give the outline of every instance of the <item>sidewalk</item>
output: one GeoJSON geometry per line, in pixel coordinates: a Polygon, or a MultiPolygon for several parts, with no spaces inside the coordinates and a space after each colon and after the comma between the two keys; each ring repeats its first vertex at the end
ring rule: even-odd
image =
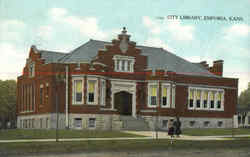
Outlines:
{"type": "MultiPolygon", "coordinates": [[[[232,138],[232,135],[215,136],[195,136],[181,135],[180,137],[176,138],[173,139],[178,140],[182,140],[199,141],[216,140],[229,140],[236,137],[250,137],[250,135],[234,135],[232,138]]],[[[124,132],[138,135],[141,135],[154,138],[154,139],[158,136],[159,139],[170,139],[170,136],[166,133],[168,132],[160,132],[156,133],[155,131],[126,131],[124,132]]]]}
{"type": "MultiPolygon", "coordinates": [[[[58,139],[58,141],[92,141],[111,140],[138,140],[157,139],[155,138],[162,139],[170,139],[170,135],[169,137],[166,132],[159,132],[157,133],[153,131],[124,131],[124,132],[133,134],[147,136],[145,137],[129,137],[111,138],[74,138],[62,139],[58,139]]],[[[231,140],[233,137],[231,135],[219,136],[193,136],[181,135],[180,137],[176,138],[173,139],[176,140],[180,140],[199,141],[218,140],[231,140]]],[[[55,139],[20,139],[16,140],[0,140],[0,143],[13,143],[32,142],[54,142],[57,140],[55,139]]],[[[234,137],[250,137],[250,135],[234,135],[234,137]]]]}

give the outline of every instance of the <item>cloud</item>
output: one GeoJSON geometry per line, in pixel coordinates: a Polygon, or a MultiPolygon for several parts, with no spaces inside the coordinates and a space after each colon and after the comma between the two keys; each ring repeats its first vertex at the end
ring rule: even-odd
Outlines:
{"type": "Polygon", "coordinates": [[[37,31],[37,36],[40,38],[49,40],[47,39],[51,39],[53,32],[53,30],[52,26],[40,26],[37,31]]]}
{"type": "Polygon", "coordinates": [[[248,88],[248,82],[250,82],[250,71],[246,72],[248,71],[240,71],[236,70],[238,71],[232,70],[230,67],[230,70],[224,72],[224,77],[235,78],[239,78],[238,85],[238,95],[240,95],[240,93],[248,88]],[[231,72],[234,71],[236,72],[231,72]]]}
{"type": "Polygon", "coordinates": [[[194,38],[193,33],[194,35],[194,27],[190,25],[181,25],[180,21],[178,20],[170,20],[168,24],[166,29],[170,32],[175,39],[178,40],[186,41],[193,40],[194,38]]]}
{"type": "Polygon", "coordinates": [[[19,20],[12,19],[10,20],[5,20],[1,21],[0,25],[0,29],[10,30],[11,29],[15,29],[19,28],[20,29],[25,28],[26,24],[25,26],[25,22],[24,24],[23,22],[19,20]]]}
{"type": "Polygon", "coordinates": [[[6,40],[10,40],[15,41],[22,40],[22,34],[26,28],[26,24],[23,22],[19,20],[13,19],[9,20],[0,20],[0,34],[4,34],[4,38],[3,36],[0,36],[0,40],[2,37],[2,39],[6,41],[6,40]]]}
{"type": "Polygon", "coordinates": [[[159,34],[160,33],[162,29],[161,30],[160,24],[155,21],[154,21],[150,18],[148,16],[144,16],[143,19],[143,23],[148,29],[149,27],[150,32],[154,34],[159,34]]]}
{"type": "Polygon", "coordinates": [[[175,50],[167,45],[168,44],[164,43],[165,42],[158,38],[149,38],[143,43],[147,46],[149,46],[162,48],[171,52],[175,52],[175,50]]]}
{"type": "Polygon", "coordinates": [[[235,39],[233,38],[243,37],[247,37],[250,32],[250,26],[246,24],[235,24],[231,26],[231,27],[224,29],[224,35],[225,37],[223,38],[230,40],[235,39]]]}
{"type": "Polygon", "coordinates": [[[6,65],[4,66],[0,66],[0,79],[4,79],[2,80],[9,79],[16,79],[18,75],[20,75],[22,71],[22,67],[25,66],[23,64],[23,60],[24,62],[27,56],[27,54],[22,53],[21,49],[14,46],[13,44],[5,42],[6,43],[0,43],[1,56],[0,61],[2,65],[6,65]],[[11,59],[12,63],[10,65],[10,60],[7,58],[10,58],[11,55],[11,59]],[[23,66],[21,66],[19,65],[23,65],[23,66]]]}
{"type": "Polygon", "coordinates": [[[207,65],[208,63],[211,67],[213,63],[213,62],[215,59],[208,57],[194,56],[189,56],[191,57],[186,57],[184,58],[190,62],[194,63],[198,63],[203,61],[207,61],[207,65]]]}
{"type": "Polygon", "coordinates": [[[49,10],[49,14],[52,18],[56,19],[61,18],[69,12],[65,9],[63,8],[53,8],[49,10]]]}
{"type": "Polygon", "coordinates": [[[97,18],[93,17],[80,17],[72,15],[65,9],[61,8],[53,8],[49,10],[49,14],[52,18],[55,21],[64,24],[72,26],[75,29],[79,30],[82,35],[87,37],[90,38],[106,39],[108,35],[108,34],[104,32],[101,30],[100,29],[98,25],[98,21],[97,18]]]}
{"type": "Polygon", "coordinates": [[[150,17],[146,16],[144,16],[142,20],[144,25],[148,28],[151,33],[155,35],[166,32],[170,33],[172,37],[176,40],[183,41],[189,41],[194,39],[194,30],[195,30],[194,26],[190,25],[184,25],[178,20],[170,20],[166,22],[161,23],[151,19],[150,17]]]}

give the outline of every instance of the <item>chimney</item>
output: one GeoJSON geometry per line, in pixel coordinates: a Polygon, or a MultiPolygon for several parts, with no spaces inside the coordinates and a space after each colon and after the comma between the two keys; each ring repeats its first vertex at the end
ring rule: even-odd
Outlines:
{"type": "Polygon", "coordinates": [[[213,62],[213,66],[209,68],[209,71],[215,74],[215,75],[222,76],[223,76],[223,62],[225,61],[221,60],[217,60],[213,62]]]}

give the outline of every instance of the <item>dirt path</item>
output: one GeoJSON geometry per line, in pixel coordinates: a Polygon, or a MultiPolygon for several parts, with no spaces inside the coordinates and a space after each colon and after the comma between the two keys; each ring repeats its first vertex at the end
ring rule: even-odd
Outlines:
{"type": "Polygon", "coordinates": [[[237,150],[231,150],[227,149],[229,150],[176,150],[160,151],[132,152],[97,152],[85,153],[63,154],[58,154],[34,155],[26,156],[29,157],[250,157],[250,148],[249,150],[245,149],[237,150]]]}

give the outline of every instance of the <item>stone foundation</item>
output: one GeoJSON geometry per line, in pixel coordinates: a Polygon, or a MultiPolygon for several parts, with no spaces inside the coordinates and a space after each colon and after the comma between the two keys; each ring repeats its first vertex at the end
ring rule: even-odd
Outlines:
{"type": "MultiPolygon", "coordinates": [[[[123,126],[123,122],[120,119],[120,115],[92,114],[69,114],[69,128],[72,129],[96,130],[122,130],[123,126]]],[[[52,113],[52,114],[31,115],[25,116],[18,116],[17,123],[17,128],[43,129],[55,129],[57,124],[57,118],[56,114],[52,113]]],[[[182,128],[233,128],[233,119],[229,118],[201,118],[189,117],[191,118],[184,117],[180,117],[180,118],[182,124],[182,128]]],[[[171,118],[175,119],[174,117],[160,116],[159,117],[153,116],[143,116],[139,118],[143,118],[145,120],[149,127],[152,132],[157,128],[161,130],[168,130],[168,122],[171,118]]],[[[66,124],[65,123],[65,114],[58,114],[58,129],[65,129],[66,124]]]]}
{"type": "MultiPolygon", "coordinates": [[[[181,125],[182,128],[232,128],[233,126],[233,119],[231,118],[205,118],[189,117],[191,118],[185,117],[180,117],[181,125]]],[[[150,116],[143,116],[143,117],[148,124],[151,130],[156,130],[154,129],[158,128],[162,130],[167,130],[168,128],[167,124],[170,119],[174,119],[175,121],[175,117],[159,116],[160,117],[150,116]]]]}

